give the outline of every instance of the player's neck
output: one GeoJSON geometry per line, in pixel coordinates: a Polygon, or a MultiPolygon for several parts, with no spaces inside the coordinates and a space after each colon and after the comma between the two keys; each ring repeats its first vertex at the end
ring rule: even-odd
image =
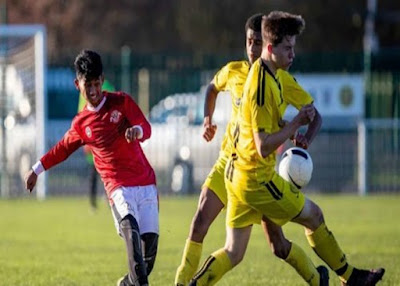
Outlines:
{"type": "Polygon", "coordinates": [[[94,107],[95,106],[92,106],[88,101],[87,104],[87,108],[88,110],[98,112],[104,104],[106,100],[106,96],[104,96],[98,105],[94,107]]]}
{"type": "Polygon", "coordinates": [[[264,65],[266,65],[271,72],[272,72],[274,76],[276,73],[277,68],[276,67],[272,60],[272,56],[268,51],[267,49],[264,49],[262,50],[261,59],[264,65]]]}
{"type": "Polygon", "coordinates": [[[276,70],[277,70],[275,66],[271,60],[267,58],[262,58],[262,60],[263,64],[267,66],[270,71],[271,71],[274,76],[276,75],[276,70]]]}

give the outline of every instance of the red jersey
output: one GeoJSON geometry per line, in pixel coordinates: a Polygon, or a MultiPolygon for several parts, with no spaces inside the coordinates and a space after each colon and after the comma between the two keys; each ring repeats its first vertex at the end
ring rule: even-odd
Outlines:
{"type": "Polygon", "coordinates": [[[138,106],[130,96],[121,92],[107,92],[103,91],[104,97],[99,106],[92,110],[86,106],[81,112],[77,114],[73,120],[70,128],[59,142],[50,150],[40,160],[45,170],[46,170],[65,160],[75,151],[83,145],[89,146],[93,154],[95,167],[100,175],[105,187],[108,197],[117,188],[121,186],[142,186],[156,184],[155,173],[144,154],[139,142],[143,142],[151,136],[151,126],[138,106]],[[126,129],[134,125],[142,126],[143,134],[142,138],[129,143],[125,140],[125,133],[126,129]]]}

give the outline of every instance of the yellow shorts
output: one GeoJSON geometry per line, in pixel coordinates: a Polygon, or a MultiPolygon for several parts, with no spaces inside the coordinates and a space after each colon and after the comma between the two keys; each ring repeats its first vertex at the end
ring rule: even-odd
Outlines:
{"type": "Polygon", "coordinates": [[[225,183],[228,191],[227,222],[228,226],[234,228],[240,228],[261,222],[261,218],[265,216],[277,224],[282,226],[300,214],[304,206],[305,200],[304,194],[291,184],[278,175],[275,171],[270,182],[260,183],[251,182],[250,184],[241,179],[246,175],[235,169],[232,182],[226,179],[225,183]]]}
{"type": "Polygon", "coordinates": [[[224,180],[224,170],[228,159],[226,155],[221,154],[218,158],[211,171],[210,172],[203,185],[203,188],[206,187],[215,193],[224,205],[226,206],[227,202],[227,193],[224,180]]]}

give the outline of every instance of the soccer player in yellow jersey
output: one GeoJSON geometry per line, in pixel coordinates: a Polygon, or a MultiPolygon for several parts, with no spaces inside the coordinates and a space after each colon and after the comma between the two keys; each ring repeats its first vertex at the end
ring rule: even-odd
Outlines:
{"type": "Polygon", "coordinates": [[[212,254],[191,281],[190,286],[214,285],[223,275],[239,263],[243,258],[250,236],[252,225],[258,222],[262,216],[264,229],[270,240],[276,254],[290,264],[309,285],[329,285],[327,269],[323,266],[315,267],[310,259],[300,247],[284,238],[275,240],[276,236],[283,236],[278,227],[290,221],[304,226],[308,242],[315,252],[339,277],[343,285],[374,285],[383,277],[384,269],[360,270],[350,265],[332,233],[325,224],[322,210],[293,185],[281,178],[275,171],[276,149],[288,139],[294,136],[295,145],[307,148],[320,128],[321,117],[313,105],[312,100],[290,76],[287,72],[293,61],[296,38],[302,31],[305,24],[302,17],[284,12],[275,11],[263,17],[262,26],[263,50],[260,58],[252,66],[245,84],[240,113],[234,132],[232,154],[226,166],[225,181],[228,192],[227,221],[227,236],[225,246],[212,254]],[[290,122],[283,124],[282,118],[287,104],[292,104],[300,111],[290,122]],[[305,135],[296,135],[297,130],[303,125],[308,125],[305,135]]]}
{"type": "Polygon", "coordinates": [[[245,24],[247,61],[236,61],[230,62],[217,72],[206,91],[206,97],[204,110],[203,137],[207,142],[213,140],[217,127],[212,122],[217,96],[220,91],[229,91],[231,96],[232,108],[231,118],[227,126],[227,130],[222,143],[220,154],[217,160],[202,187],[197,210],[193,218],[190,230],[189,236],[186,242],[181,263],[177,271],[175,279],[175,285],[180,286],[186,286],[197,270],[201,256],[203,240],[211,224],[226,205],[227,201],[227,193],[224,181],[224,171],[227,160],[231,153],[229,146],[229,130],[235,121],[241,100],[244,85],[251,65],[260,57],[262,48],[261,26],[262,14],[255,14],[248,19],[245,24]]]}

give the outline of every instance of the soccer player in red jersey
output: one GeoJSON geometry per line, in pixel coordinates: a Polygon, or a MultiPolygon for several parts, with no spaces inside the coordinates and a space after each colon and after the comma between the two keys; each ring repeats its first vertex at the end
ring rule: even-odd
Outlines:
{"type": "Polygon", "coordinates": [[[70,128],[61,140],[39,160],[25,176],[26,188],[31,192],[35,185],[39,174],[65,160],[80,147],[85,145],[89,147],[93,153],[95,166],[103,181],[110,204],[115,224],[118,232],[125,242],[129,265],[129,273],[119,280],[118,285],[122,286],[135,285],[148,285],[148,277],[154,265],[157,251],[159,231],[158,204],[158,195],[155,174],[144,154],[139,142],[143,142],[151,136],[151,126],[138,106],[130,96],[122,92],[111,92],[101,91],[104,80],[102,61],[100,55],[93,51],[83,50],[76,58],[74,63],[76,74],[75,85],[87,102],[85,107],[73,120],[70,128]]]}

